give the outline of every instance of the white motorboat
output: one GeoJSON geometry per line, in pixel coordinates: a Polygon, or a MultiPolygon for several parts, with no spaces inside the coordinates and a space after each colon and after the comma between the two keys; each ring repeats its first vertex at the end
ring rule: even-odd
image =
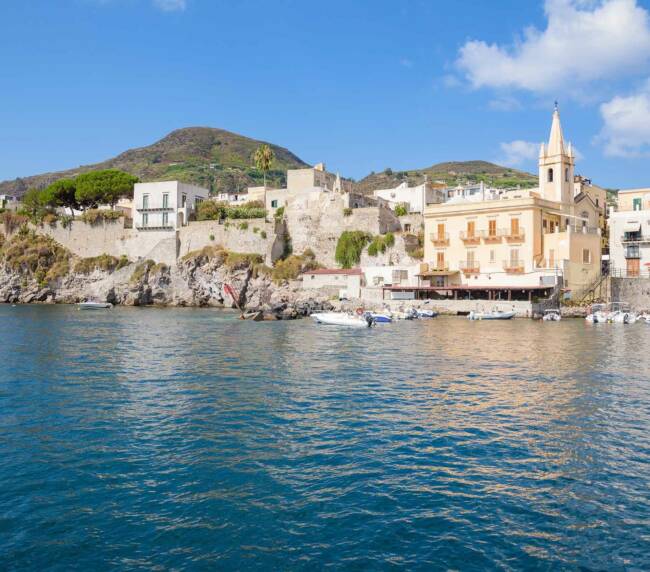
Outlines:
{"type": "Polygon", "coordinates": [[[559,309],[546,309],[542,318],[543,321],[560,321],[561,319],[561,313],[559,309]]]}
{"type": "Polygon", "coordinates": [[[630,305],[623,302],[615,302],[611,304],[612,311],[607,316],[609,322],[613,323],[632,324],[638,320],[636,313],[630,310],[630,305]]]}
{"type": "Polygon", "coordinates": [[[490,311],[486,311],[482,310],[471,311],[468,316],[468,320],[508,320],[514,318],[516,314],[515,311],[509,311],[501,310],[496,307],[490,311]]]}
{"type": "Polygon", "coordinates": [[[311,313],[311,317],[319,324],[353,327],[361,328],[373,326],[375,323],[373,318],[368,315],[354,315],[336,312],[311,313]]]}
{"type": "Polygon", "coordinates": [[[102,302],[84,302],[77,304],[79,310],[90,310],[109,309],[113,307],[112,303],[102,302]]]}
{"type": "Polygon", "coordinates": [[[593,304],[591,308],[591,312],[586,316],[585,320],[590,323],[606,323],[608,319],[608,315],[605,311],[605,304],[593,304]]]}
{"type": "Polygon", "coordinates": [[[367,312],[367,314],[377,323],[392,323],[393,319],[392,315],[388,313],[367,312]]]}
{"type": "Polygon", "coordinates": [[[438,312],[437,312],[433,310],[425,309],[418,309],[417,312],[418,318],[422,319],[425,318],[434,318],[438,316],[438,312]]]}

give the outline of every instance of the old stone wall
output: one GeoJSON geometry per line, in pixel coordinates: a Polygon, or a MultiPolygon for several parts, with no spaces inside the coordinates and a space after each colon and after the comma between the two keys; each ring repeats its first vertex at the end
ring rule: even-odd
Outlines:
{"type": "Polygon", "coordinates": [[[328,267],[336,267],[334,256],[337,243],[342,232],[357,230],[367,232],[374,235],[401,230],[399,222],[390,209],[379,207],[369,207],[352,209],[351,213],[345,210],[345,202],[343,196],[333,193],[320,193],[314,197],[297,197],[288,204],[284,212],[293,252],[300,253],[309,248],[317,255],[318,261],[328,267]]]}
{"type": "Polygon", "coordinates": [[[222,223],[215,221],[203,221],[191,223],[179,230],[179,257],[183,256],[189,252],[211,245],[220,245],[231,251],[262,254],[265,258],[266,263],[270,265],[281,256],[284,250],[284,236],[280,223],[268,222],[264,219],[251,219],[249,220],[233,220],[222,223]]]}
{"type": "Polygon", "coordinates": [[[650,311],[650,279],[646,278],[611,278],[611,298],[612,302],[622,302],[630,304],[632,310],[639,312],[645,312],[650,311]]]}

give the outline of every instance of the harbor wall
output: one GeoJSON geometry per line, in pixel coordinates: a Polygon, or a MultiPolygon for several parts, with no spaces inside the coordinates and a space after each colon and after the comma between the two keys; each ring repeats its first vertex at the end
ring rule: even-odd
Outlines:
{"type": "Polygon", "coordinates": [[[650,311],[650,278],[621,278],[611,277],[611,301],[628,303],[633,311],[642,312],[646,312],[650,311]]]}

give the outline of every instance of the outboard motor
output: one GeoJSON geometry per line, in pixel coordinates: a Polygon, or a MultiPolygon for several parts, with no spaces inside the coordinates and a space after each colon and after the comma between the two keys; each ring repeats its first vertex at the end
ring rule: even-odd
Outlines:
{"type": "Polygon", "coordinates": [[[368,327],[371,327],[375,325],[375,319],[370,313],[366,313],[364,316],[367,323],[368,327]]]}

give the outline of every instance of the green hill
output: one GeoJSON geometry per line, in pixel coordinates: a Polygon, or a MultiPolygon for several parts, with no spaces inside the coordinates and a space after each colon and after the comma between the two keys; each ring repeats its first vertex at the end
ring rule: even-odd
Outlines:
{"type": "Polygon", "coordinates": [[[524,188],[538,186],[538,177],[525,172],[484,161],[476,160],[461,162],[446,162],[435,164],[427,168],[403,171],[394,171],[387,169],[379,173],[372,173],[357,183],[360,191],[369,193],[377,189],[392,188],[407,180],[410,185],[422,184],[425,174],[430,182],[442,181],[449,186],[454,186],[460,183],[473,183],[482,181],[487,184],[502,188],[520,186],[524,188]]]}
{"type": "MultiPolygon", "coordinates": [[[[178,180],[199,185],[211,189],[215,192],[244,190],[249,185],[262,184],[263,174],[254,167],[252,157],[255,151],[263,142],[220,129],[201,127],[193,127],[176,130],[150,146],[129,150],[109,160],[64,171],[25,177],[10,181],[0,182],[0,194],[12,194],[20,196],[31,187],[42,188],[60,178],[74,176],[91,170],[113,168],[123,170],[137,176],[143,181],[166,180],[178,180]]],[[[301,159],[283,147],[271,145],[276,157],[272,169],[267,175],[267,184],[282,185],[286,182],[286,170],[307,166],[301,159]]]]}

